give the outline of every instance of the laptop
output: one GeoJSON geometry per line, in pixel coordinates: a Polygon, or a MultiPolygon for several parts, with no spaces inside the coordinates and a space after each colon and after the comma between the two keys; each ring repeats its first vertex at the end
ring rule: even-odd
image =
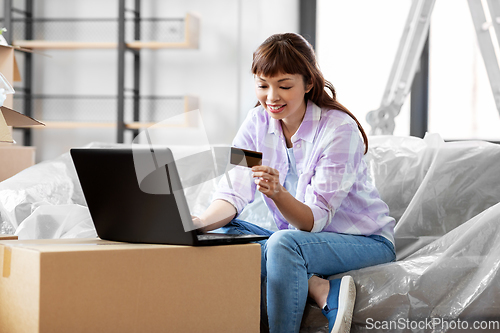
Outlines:
{"type": "Polygon", "coordinates": [[[203,234],[194,228],[175,162],[171,151],[168,147],[115,148],[72,148],[70,152],[90,213],[98,235],[101,239],[124,242],[201,246],[246,243],[265,239],[269,236],[253,235],[234,235],[209,233],[203,234]]]}

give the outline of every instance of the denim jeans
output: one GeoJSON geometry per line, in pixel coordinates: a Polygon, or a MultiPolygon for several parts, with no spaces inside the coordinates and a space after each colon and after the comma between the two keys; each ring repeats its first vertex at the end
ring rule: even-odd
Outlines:
{"type": "Polygon", "coordinates": [[[302,318],[308,295],[308,280],[313,274],[325,277],[365,267],[395,261],[395,252],[392,243],[382,236],[365,236],[342,234],[327,232],[313,233],[296,230],[281,230],[274,232],[244,221],[234,219],[225,226],[213,232],[232,234],[255,234],[271,236],[266,240],[260,241],[261,249],[261,287],[262,295],[261,299],[264,306],[267,297],[267,315],[270,332],[299,332],[302,318]]]}

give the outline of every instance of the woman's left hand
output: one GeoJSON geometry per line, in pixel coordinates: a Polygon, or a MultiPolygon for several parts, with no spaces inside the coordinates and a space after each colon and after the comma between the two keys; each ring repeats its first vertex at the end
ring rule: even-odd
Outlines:
{"type": "Polygon", "coordinates": [[[270,167],[261,165],[252,167],[253,174],[254,180],[257,185],[257,189],[268,197],[272,199],[283,189],[282,185],[279,182],[279,173],[277,170],[270,167]]]}

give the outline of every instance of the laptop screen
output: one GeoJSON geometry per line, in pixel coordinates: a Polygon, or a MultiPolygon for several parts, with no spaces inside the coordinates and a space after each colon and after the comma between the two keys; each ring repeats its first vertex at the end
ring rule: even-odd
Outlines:
{"type": "Polygon", "coordinates": [[[168,148],[156,148],[153,153],[149,148],[77,148],[71,149],[71,153],[84,195],[98,235],[102,239],[117,241],[148,243],[193,245],[195,241],[195,233],[184,231],[193,229],[188,207],[174,161],[171,152],[168,148]],[[151,172],[143,172],[140,178],[137,172],[138,164],[143,166],[142,162],[146,163],[153,155],[157,162],[151,172]]]}

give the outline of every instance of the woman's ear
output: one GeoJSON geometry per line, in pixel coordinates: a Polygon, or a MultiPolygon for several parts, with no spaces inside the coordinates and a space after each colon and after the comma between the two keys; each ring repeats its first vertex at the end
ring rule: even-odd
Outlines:
{"type": "Polygon", "coordinates": [[[313,88],[313,83],[311,82],[313,81],[309,82],[307,86],[306,85],[306,89],[305,92],[308,93],[309,93],[312,88],[313,88]]]}

